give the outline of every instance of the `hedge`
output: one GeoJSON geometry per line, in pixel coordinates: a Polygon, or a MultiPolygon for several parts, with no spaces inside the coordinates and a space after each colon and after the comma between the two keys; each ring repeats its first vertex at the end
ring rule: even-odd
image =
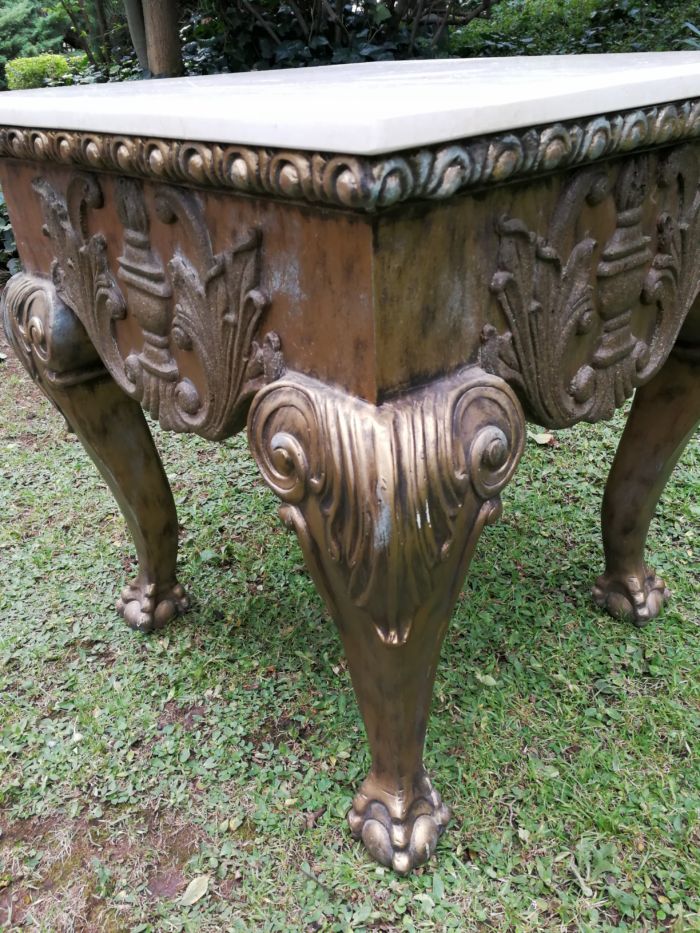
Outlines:
{"type": "Polygon", "coordinates": [[[6,67],[6,79],[9,90],[15,90],[42,87],[49,80],[59,79],[69,71],[68,64],[64,56],[52,54],[43,54],[38,56],[23,58],[17,58],[7,62],[6,67]]]}

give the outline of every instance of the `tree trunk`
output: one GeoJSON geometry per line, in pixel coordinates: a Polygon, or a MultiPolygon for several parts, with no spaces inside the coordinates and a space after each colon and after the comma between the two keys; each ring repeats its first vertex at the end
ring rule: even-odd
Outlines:
{"type": "Polygon", "coordinates": [[[99,31],[99,41],[102,55],[106,64],[110,65],[112,61],[111,56],[110,39],[106,13],[105,12],[103,0],[93,0],[94,11],[99,31]]]}
{"type": "Polygon", "coordinates": [[[146,38],[143,9],[141,0],[124,0],[125,9],[130,36],[142,71],[150,77],[146,38]]]}
{"type": "Polygon", "coordinates": [[[143,0],[143,13],[149,70],[153,77],[167,77],[180,75],[183,71],[179,32],[179,13],[177,0],[143,0]]]}

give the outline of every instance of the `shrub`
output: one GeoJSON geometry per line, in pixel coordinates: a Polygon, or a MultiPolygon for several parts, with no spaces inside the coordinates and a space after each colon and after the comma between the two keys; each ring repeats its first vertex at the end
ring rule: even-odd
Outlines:
{"type": "Polygon", "coordinates": [[[188,74],[209,74],[221,72],[398,59],[443,57],[446,53],[448,32],[454,15],[459,14],[459,22],[466,22],[502,0],[341,0],[273,2],[268,0],[242,0],[234,4],[223,0],[201,0],[186,9],[182,31],[184,67],[188,74]]]}
{"type": "Polygon", "coordinates": [[[60,55],[45,54],[26,58],[18,58],[6,63],[6,77],[8,88],[14,90],[43,87],[48,80],[55,80],[68,73],[68,65],[65,57],[60,55]]]}
{"type": "Polygon", "coordinates": [[[64,30],[64,18],[60,12],[48,11],[40,0],[0,0],[0,89],[4,88],[4,74],[6,62],[13,59],[60,51],[64,30]]]}
{"type": "Polygon", "coordinates": [[[10,223],[2,190],[0,190],[0,289],[4,285],[9,276],[20,270],[20,265],[14,235],[10,223]]]}
{"type": "Polygon", "coordinates": [[[44,82],[46,86],[84,85],[88,84],[131,81],[142,78],[143,74],[137,59],[133,52],[125,55],[119,54],[119,49],[112,49],[113,59],[111,65],[95,64],[90,63],[85,54],[67,57],[67,71],[54,79],[48,79],[44,82]]]}
{"type": "Polygon", "coordinates": [[[464,57],[606,52],[660,51],[693,47],[690,19],[697,18],[697,0],[504,0],[494,7],[491,18],[475,20],[451,34],[450,52],[464,57]]]}
{"type": "Polygon", "coordinates": [[[688,34],[681,40],[681,47],[687,49],[700,50],[700,29],[693,22],[686,22],[683,24],[688,34]]]}
{"type": "Polygon", "coordinates": [[[61,75],[61,80],[65,83],[70,75],[79,75],[85,72],[89,67],[89,62],[86,52],[69,55],[66,58],[67,71],[61,75]]]}

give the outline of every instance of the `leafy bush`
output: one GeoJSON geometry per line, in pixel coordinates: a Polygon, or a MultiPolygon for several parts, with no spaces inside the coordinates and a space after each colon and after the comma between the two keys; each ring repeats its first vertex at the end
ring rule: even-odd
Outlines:
{"type": "Polygon", "coordinates": [[[184,66],[188,74],[199,74],[375,60],[430,57],[603,52],[679,49],[697,47],[698,37],[691,20],[697,19],[698,0],[469,0],[323,0],[286,0],[280,3],[273,0],[204,0],[186,6],[182,33],[184,66]]]}
{"type": "Polygon", "coordinates": [[[464,23],[482,15],[500,0],[362,0],[344,1],[290,0],[281,3],[268,0],[229,2],[222,0],[205,0],[188,8],[182,33],[184,65],[188,74],[200,74],[324,64],[446,56],[448,30],[455,21],[464,23]]]}
{"type": "Polygon", "coordinates": [[[50,79],[45,82],[47,86],[81,85],[99,83],[132,81],[143,77],[141,69],[133,51],[126,54],[121,53],[116,48],[112,50],[113,58],[109,65],[90,63],[86,55],[70,56],[67,60],[67,71],[54,79],[50,79]]]}
{"type": "Polygon", "coordinates": [[[44,86],[47,81],[58,79],[68,71],[68,66],[64,55],[45,54],[26,58],[19,58],[6,62],[6,77],[8,88],[12,90],[35,88],[44,86]]]}
{"type": "Polygon", "coordinates": [[[698,0],[504,0],[494,9],[491,18],[475,20],[451,34],[450,51],[463,57],[607,52],[661,51],[692,47],[689,21],[697,16],[698,0]]]}
{"type": "Polygon", "coordinates": [[[693,22],[686,22],[683,24],[688,34],[682,39],[681,44],[683,48],[694,50],[700,50],[700,29],[693,22]]]}
{"type": "Polygon", "coordinates": [[[8,60],[18,58],[33,56],[49,52],[58,52],[61,47],[64,30],[64,20],[58,12],[47,12],[40,0],[0,0],[0,89],[5,88],[5,66],[8,60]]]}
{"type": "MultiPolygon", "coordinates": [[[[116,80],[120,79],[118,72],[119,63],[130,43],[124,8],[122,0],[0,0],[0,90],[5,88],[5,67],[8,60],[31,57],[71,49],[81,54],[75,57],[78,61],[86,57],[96,76],[94,80],[112,80],[112,68],[117,67],[116,80]]],[[[69,72],[78,80],[84,70],[69,60],[69,72]]]]}
{"type": "Polygon", "coordinates": [[[66,71],[61,74],[59,79],[62,84],[73,83],[70,76],[78,76],[83,74],[88,70],[90,66],[87,54],[83,52],[67,56],[66,59],[66,71]]]}
{"type": "Polygon", "coordinates": [[[86,54],[90,65],[96,68],[108,69],[123,53],[122,49],[130,43],[123,0],[44,0],[44,7],[62,19],[64,31],[64,43],[70,47],[86,54]]]}
{"type": "Polygon", "coordinates": [[[125,54],[119,53],[119,49],[113,49],[115,57],[109,65],[90,63],[85,53],[65,57],[66,68],[53,76],[47,76],[41,84],[48,87],[78,85],[113,82],[122,82],[136,80],[144,77],[137,59],[133,52],[125,54]]]}
{"type": "Polygon", "coordinates": [[[14,235],[11,227],[3,193],[0,189],[0,288],[4,285],[9,276],[20,270],[20,265],[14,235]]]}

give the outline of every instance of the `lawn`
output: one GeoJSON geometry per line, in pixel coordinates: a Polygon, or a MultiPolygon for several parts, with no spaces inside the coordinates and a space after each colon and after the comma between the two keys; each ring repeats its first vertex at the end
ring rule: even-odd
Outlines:
{"type": "Polygon", "coordinates": [[[560,433],[554,447],[530,442],[517,476],[504,495],[504,519],[482,538],[443,650],[427,744],[427,764],[455,816],[431,863],[404,880],[373,863],[351,837],[343,816],[368,765],[366,747],[338,637],[302,567],[298,543],[279,525],[274,497],[263,487],[242,436],[217,447],[191,437],[155,435],[174,489],[182,525],[180,575],[194,602],[191,613],[154,637],[136,635],[116,616],[114,601],[135,560],[121,517],[79,444],[0,344],[0,525],[0,926],[46,931],[193,931],[430,930],[565,931],[700,929],[700,579],[700,444],[693,440],[667,490],[649,542],[653,563],[672,588],[673,602],[660,621],[641,631],[605,616],[590,602],[589,589],[602,564],[598,516],[603,483],[623,421],[560,433]],[[203,895],[193,906],[181,903],[189,884],[197,878],[203,895]]]}

